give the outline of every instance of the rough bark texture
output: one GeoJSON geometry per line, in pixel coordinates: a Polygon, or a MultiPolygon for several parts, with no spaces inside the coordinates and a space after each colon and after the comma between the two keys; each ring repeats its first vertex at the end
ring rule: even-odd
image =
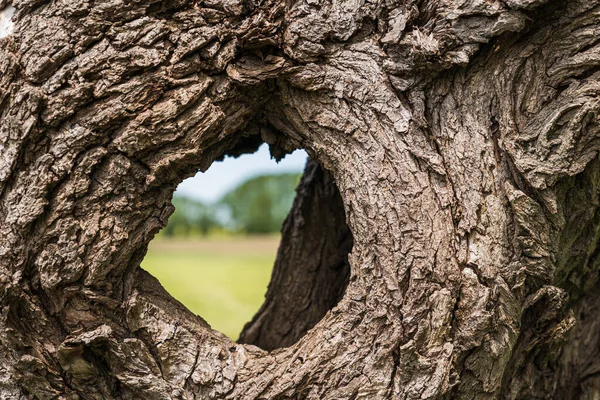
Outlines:
{"type": "Polygon", "coordinates": [[[0,398],[131,399],[436,399],[597,398],[599,392],[600,250],[600,2],[596,0],[400,0],[396,1],[154,0],[0,0],[0,9],[14,6],[13,27],[3,26],[0,45],[0,398]],[[251,151],[262,141],[271,144],[274,156],[302,146],[335,179],[353,242],[347,286],[337,305],[320,317],[338,297],[315,295],[306,285],[320,284],[333,294],[346,284],[342,273],[325,273],[327,256],[315,254],[314,264],[301,262],[316,242],[343,264],[346,242],[330,226],[342,213],[333,200],[330,220],[324,217],[326,204],[314,196],[320,182],[312,165],[288,223],[267,304],[245,329],[244,340],[275,351],[230,341],[169,296],[154,278],[139,268],[148,243],[173,211],[169,200],[177,184],[223,155],[251,151]],[[306,276],[290,270],[295,264],[310,271],[306,276]],[[309,300],[309,313],[299,305],[309,300]]]}
{"type": "Polygon", "coordinates": [[[302,180],[298,188],[296,201],[282,229],[282,239],[265,302],[252,321],[245,326],[238,342],[254,344],[265,350],[271,350],[292,345],[320,320],[331,309],[337,304],[342,297],[349,278],[350,270],[348,255],[352,248],[352,235],[345,221],[343,202],[332,177],[320,167],[316,161],[309,161],[302,180]]]}

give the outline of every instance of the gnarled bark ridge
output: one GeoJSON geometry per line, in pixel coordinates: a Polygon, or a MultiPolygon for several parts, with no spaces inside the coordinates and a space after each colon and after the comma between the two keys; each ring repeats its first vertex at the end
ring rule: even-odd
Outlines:
{"type": "Polygon", "coordinates": [[[0,0],[0,10],[14,6],[13,26],[0,41],[0,391],[2,398],[131,399],[459,399],[594,398],[598,395],[600,188],[600,1],[508,0],[290,1],[0,0]],[[154,278],[139,268],[148,243],[172,213],[171,197],[177,183],[225,155],[250,151],[264,140],[277,157],[302,146],[321,167],[310,164],[287,225],[267,303],[243,333],[244,344],[232,342],[169,296],[154,278]],[[324,251],[309,259],[307,252],[318,243],[324,251]]]}

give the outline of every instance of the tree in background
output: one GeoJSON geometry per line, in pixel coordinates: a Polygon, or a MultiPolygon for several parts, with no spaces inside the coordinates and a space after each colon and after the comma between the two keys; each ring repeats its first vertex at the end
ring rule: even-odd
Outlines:
{"type": "Polygon", "coordinates": [[[301,174],[287,173],[275,175],[263,175],[248,179],[226,194],[216,204],[206,204],[188,197],[175,195],[172,202],[175,208],[164,230],[164,235],[168,237],[179,236],[188,236],[195,233],[205,236],[216,228],[233,233],[264,234],[281,232],[282,224],[290,210],[295,194],[295,189],[300,180],[301,174]]]}
{"type": "Polygon", "coordinates": [[[295,189],[300,180],[301,174],[294,174],[288,173],[276,175],[264,175],[249,179],[225,195],[219,203],[227,210],[231,220],[231,225],[235,230],[253,234],[262,234],[280,232],[282,224],[292,205],[295,194],[295,189]]]}
{"type": "Polygon", "coordinates": [[[211,229],[221,226],[214,214],[214,207],[195,200],[184,197],[174,196],[172,203],[176,209],[170,217],[167,225],[164,229],[164,233],[166,237],[179,236],[188,236],[193,233],[198,233],[203,236],[207,236],[211,229]]]}

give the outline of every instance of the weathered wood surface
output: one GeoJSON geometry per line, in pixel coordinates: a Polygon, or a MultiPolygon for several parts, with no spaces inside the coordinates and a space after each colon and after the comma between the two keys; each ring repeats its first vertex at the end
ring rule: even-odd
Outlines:
{"type": "MultiPolygon", "coordinates": [[[[13,27],[5,26],[0,43],[0,398],[131,399],[435,399],[597,398],[600,388],[600,302],[598,242],[600,238],[600,0],[400,0],[396,1],[248,0],[163,1],[149,0],[0,0],[0,9],[14,6],[13,27]],[[173,211],[169,200],[177,184],[223,155],[251,151],[264,140],[278,156],[301,146],[336,180],[325,193],[339,193],[353,241],[347,285],[341,301],[293,345],[317,314],[294,314],[302,328],[265,336],[287,309],[280,304],[268,309],[244,331],[245,341],[280,350],[267,351],[253,345],[234,343],[176,302],[139,265],[149,242],[173,211]]],[[[332,231],[322,213],[300,208],[315,201],[308,182],[291,215],[276,271],[284,273],[286,265],[313,268],[305,282],[312,285],[320,267],[301,262],[303,244],[315,239],[331,251],[322,260],[344,259],[344,251],[314,233],[332,231]]],[[[268,305],[292,300],[305,301],[308,288],[279,277],[272,285],[268,305]]],[[[323,283],[328,295],[341,285],[323,283]]],[[[340,216],[339,202],[333,202],[332,215],[340,216]]]]}

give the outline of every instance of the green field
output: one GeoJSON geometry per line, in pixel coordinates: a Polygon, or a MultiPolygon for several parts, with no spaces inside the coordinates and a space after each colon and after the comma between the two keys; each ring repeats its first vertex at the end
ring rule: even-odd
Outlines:
{"type": "Polygon", "coordinates": [[[188,240],[174,239],[157,239],[150,244],[149,250],[141,266],[158,279],[168,292],[195,313],[202,316],[211,326],[232,338],[237,339],[244,324],[249,321],[262,304],[269,281],[280,237],[252,237],[244,238],[235,237],[229,238],[188,240]]]}

